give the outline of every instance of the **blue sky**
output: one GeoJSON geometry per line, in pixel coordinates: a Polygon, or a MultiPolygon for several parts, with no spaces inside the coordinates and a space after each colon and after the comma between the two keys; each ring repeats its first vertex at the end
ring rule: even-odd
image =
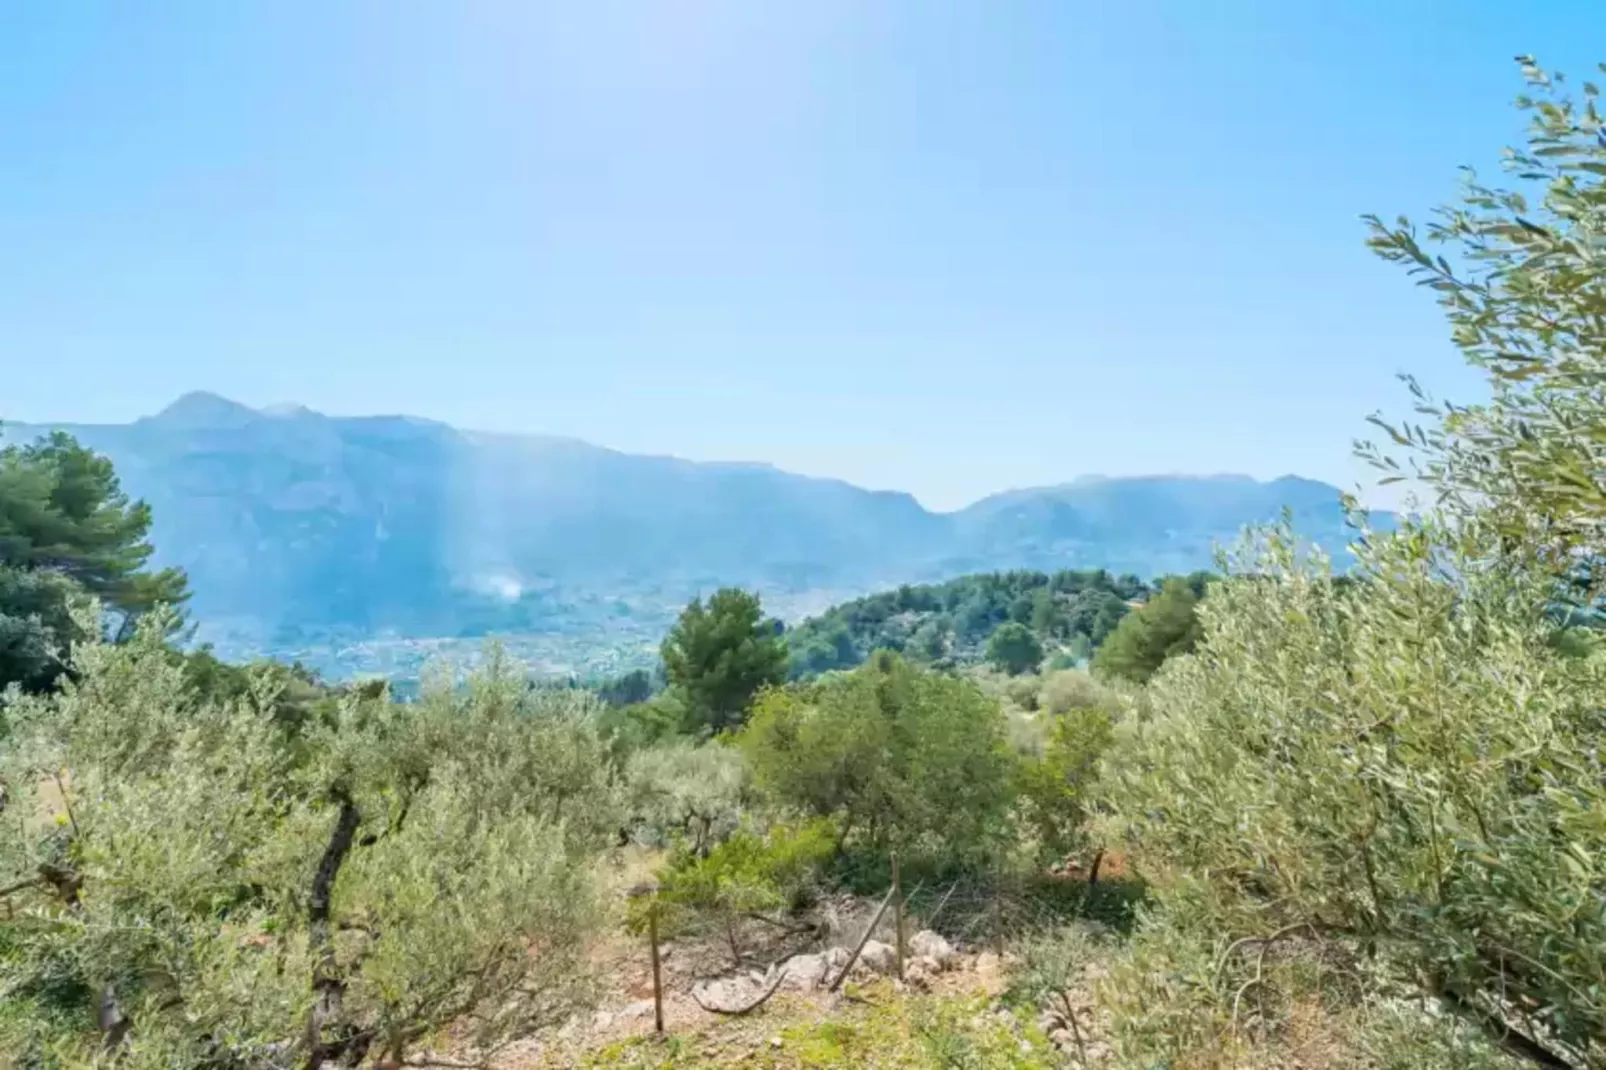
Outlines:
{"type": "Polygon", "coordinates": [[[871,0],[494,3],[172,2],[149,6],[84,2],[6,5],[0,21],[0,417],[117,422],[155,411],[187,389],[210,389],[254,405],[294,400],[331,413],[407,412],[475,428],[562,433],[629,450],[750,461],[912,492],[943,508],[1003,487],[1058,482],[1084,473],[1293,472],[1351,485],[1363,474],[1348,452],[1369,411],[1406,407],[1394,373],[1408,369],[1450,397],[1476,395],[1428,296],[1364,250],[1361,212],[1420,214],[1454,194],[1457,164],[1486,168],[1519,135],[1517,52],[1582,77],[1606,54],[1606,18],[1590,2],[1144,2],[871,0]]]}

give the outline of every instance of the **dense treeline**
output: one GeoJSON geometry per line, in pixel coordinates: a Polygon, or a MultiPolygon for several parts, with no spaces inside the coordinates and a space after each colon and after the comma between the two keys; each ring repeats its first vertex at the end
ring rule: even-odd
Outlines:
{"type": "Polygon", "coordinates": [[[798,625],[789,636],[791,674],[800,677],[858,666],[877,650],[893,650],[924,662],[976,662],[984,659],[987,642],[1002,624],[1014,623],[1028,628],[1046,650],[1066,652],[1072,661],[1085,658],[1113,631],[1133,603],[1148,598],[1152,587],[1136,576],[1115,576],[1101,570],[1047,573],[1026,571],[973,575],[938,584],[906,586],[846,602],[798,625]]]}

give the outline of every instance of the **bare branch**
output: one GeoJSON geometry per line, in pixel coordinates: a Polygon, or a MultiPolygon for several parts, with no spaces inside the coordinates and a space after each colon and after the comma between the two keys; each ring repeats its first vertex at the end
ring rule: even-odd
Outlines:
{"type": "Polygon", "coordinates": [[[694,1001],[705,1011],[725,1016],[740,1016],[748,1014],[762,1006],[779,988],[786,975],[785,970],[776,970],[774,979],[766,990],[749,1003],[739,1008],[722,1008],[710,1005],[704,1002],[698,990],[694,988],[692,992],[694,1001]]]}
{"type": "Polygon", "coordinates": [[[64,808],[75,836],[79,835],[79,827],[71,804],[69,792],[61,777],[59,770],[52,770],[52,777],[61,797],[64,808]]]}

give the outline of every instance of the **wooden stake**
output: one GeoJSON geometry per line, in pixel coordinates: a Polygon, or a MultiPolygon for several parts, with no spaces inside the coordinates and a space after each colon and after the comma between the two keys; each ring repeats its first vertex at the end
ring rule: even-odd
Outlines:
{"type": "Polygon", "coordinates": [[[897,979],[903,981],[905,973],[905,943],[904,902],[901,889],[898,854],[894,850],[891,854],[891,871],[896,937],[895,942],[897,979]]]}
{"type": "Polygon", "coordinates": [[[830,984],[828,991],[836,991],[840,986],[859,957],[885,913],[893,898],[893,891],[889,889],[888,893],[880,905],[850,957],[835,980],[830,984]]]}
{"type": "Polygon", "coordinates": [[[649,906],[649,928],[656,1032],[661,1035],[664,1031],[664,1026],[658,928],[658,903],[655,895],[649,906]]]}
{"type": "Polygon", "coordinates": [[[1003,871],[1001,861],[995,861],[994,868],[993,903],[993,922],[996,951],[1002,961],[1004,946],[1003,906],[1002,902],[1003,892],[1003,871]]]}

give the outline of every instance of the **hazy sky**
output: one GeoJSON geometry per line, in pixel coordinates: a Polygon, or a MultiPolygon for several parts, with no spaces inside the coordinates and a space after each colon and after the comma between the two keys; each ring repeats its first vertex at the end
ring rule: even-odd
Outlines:
{"type": "Polygon", "coordinates": [[[1349,443],[1376,408],[1404,409],[1400,369],[1455,397],[1475,392],[1427,295],[1364,250],[1360,212],[1420,214],[1454,193],[1457,164],[1489,166],[1518,133],[1516,52],[1583,77],[1606,55],[1606,8],[1593,0],[1433,0],[1082,2],[1071,0],[643,0],[633,3],[169,2],[147,5],[80,2],[3,5],[0,39],[0,416],[23,420],[127,421],[200,387],[256,405],[294,400],[331,413],[407,412],[476,428],[569,434],[626,450],[748,460],[914,492],[930,505],[953,506],[1000,487],[1063,481],[1085,472],[1293,472],[1353,485],[1349,443]]]}

